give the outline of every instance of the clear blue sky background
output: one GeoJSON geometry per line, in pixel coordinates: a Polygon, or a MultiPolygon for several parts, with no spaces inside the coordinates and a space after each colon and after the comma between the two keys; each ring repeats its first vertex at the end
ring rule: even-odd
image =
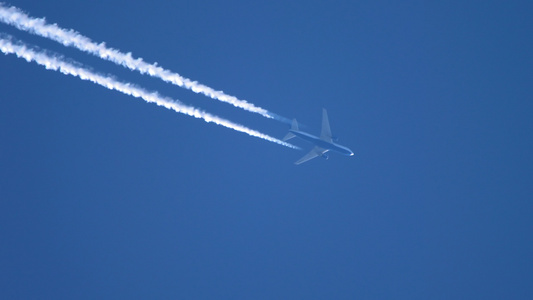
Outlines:
{"type": "MultiPolygon", "coordinates": [[[[321,107],[328,108],[332,130],[356,155],[348,158],[333,153],[328,161],[319,158],[297,167],[292,162],[306,154],[185,116],[12,57],[0,55],[0,294],[6,299],[532,299],[533,295],[532,119],[533,115],[532,1],[223,1],[45,1],[23,0],[10,2],[35,17],[41,17],[122,50],[287,117],[301,120],[313,134],[320,131],[321,107]]],[[[79,61],[99,72],[108,73],[276,137],[283,137],[289,127],[128,70],[0,23],[0,31],[79,61]]],[[[306,150],[312,146],[296,142],[306,150]]]]}

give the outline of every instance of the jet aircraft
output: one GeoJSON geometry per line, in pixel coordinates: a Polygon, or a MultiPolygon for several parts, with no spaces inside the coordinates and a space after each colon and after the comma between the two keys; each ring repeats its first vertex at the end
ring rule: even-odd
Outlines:
{"type": "Polygon", "coordinates": [[[351,150],[346,147],[336,144],[336,138],[332,136],[327,113],[326,109],[323,109],[322,124],[321,135],[318,137],[299,130],[297,120],[293,119],[291,128],[283,140],[286,141],[296,137],[301,138],[315,145],[315,147],[307,154],[294,163],[298,165],[319,156],[329,159],[325,153],[329,151],[334,151],[347,156],[353,156],[354,154],[351,150]]]}

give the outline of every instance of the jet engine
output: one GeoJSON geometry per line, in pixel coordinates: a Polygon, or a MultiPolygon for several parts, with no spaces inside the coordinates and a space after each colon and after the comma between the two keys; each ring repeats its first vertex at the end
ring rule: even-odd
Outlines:
{"type": "Polygon", "coordinates": [[[325,154],[322,154],[322,158],[325,158],[323,159],[328,160],[329,158],[329,156],[325,154]]]}

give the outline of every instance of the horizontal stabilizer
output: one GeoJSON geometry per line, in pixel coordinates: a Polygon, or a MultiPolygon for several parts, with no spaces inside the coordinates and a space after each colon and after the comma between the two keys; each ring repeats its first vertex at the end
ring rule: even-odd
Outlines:
{"type": "Polygon", "coordinates": [[[295,135],[293,133],[289,132],[283,139],[283,141],[287,141],[295,137],[295,135]]]}
{"type": "MultiPolygon", "coordinates": [[[[298,123],[297,123],[296,119],[293,119],[291,126],[291,130],[295,131],[299,131],[298,123]]],[[[295,135],[291,132],[289,132],[283,139],[283,141],[286,141],[291,139],[295,137],[297,135],[295,135]]]]}

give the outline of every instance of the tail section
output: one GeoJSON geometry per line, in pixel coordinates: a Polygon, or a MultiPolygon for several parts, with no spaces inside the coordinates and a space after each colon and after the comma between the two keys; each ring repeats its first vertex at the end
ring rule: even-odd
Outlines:
{"type": "MultiPolygon", "coordinates": [[[[299,131],[298,123],[297,123],[296,119],[293,119],[291,126],[291,130],[294,131],[299,131]]],[[[283,139],[283,141],[286,141],[291,139],[295,137],[295,135],[291,132],[289,132],[283,139]]]]}
{"type": "Polygon", "coordinates": [[[296,119],[293,119],[291,126],[291,130],[299,131],[298,123],[297,123],[296,119]]]}

